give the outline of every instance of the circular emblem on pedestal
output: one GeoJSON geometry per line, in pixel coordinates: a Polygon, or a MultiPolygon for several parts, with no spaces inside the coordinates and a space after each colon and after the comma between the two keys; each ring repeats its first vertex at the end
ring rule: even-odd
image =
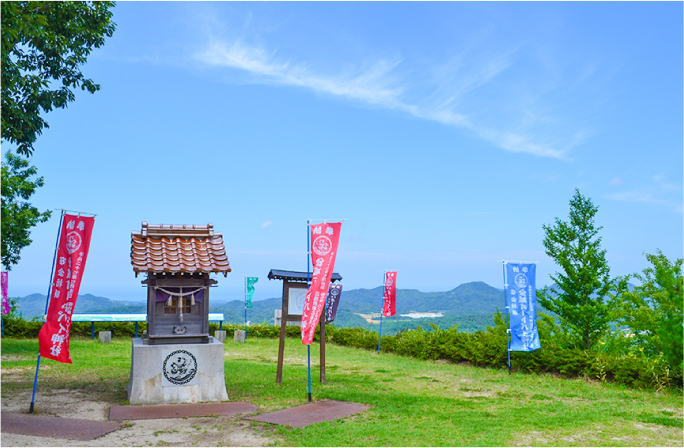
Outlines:
{"type": "Polygon", "coordinates": [[[176,350],[168,355],[164,361],[163,366],[163,375],[168,381],[176,385],[184,385],[191,381],[195,376],[197,372],[197,361],[193,354],[185,350],[176,350]]]}

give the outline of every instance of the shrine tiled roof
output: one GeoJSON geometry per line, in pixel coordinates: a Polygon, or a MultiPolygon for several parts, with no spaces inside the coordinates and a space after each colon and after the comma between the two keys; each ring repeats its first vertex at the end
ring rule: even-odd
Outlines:
{"type": "Polygon", "coordinates": [[[194,225],[149,225],[143,221],[141,232],[132,232],[131,258],[134,271],[138,273],[222,273],[226,275],[231,271],[224,245],[222,234],[213,232],[213,223],[204,226],[194,225]]]}

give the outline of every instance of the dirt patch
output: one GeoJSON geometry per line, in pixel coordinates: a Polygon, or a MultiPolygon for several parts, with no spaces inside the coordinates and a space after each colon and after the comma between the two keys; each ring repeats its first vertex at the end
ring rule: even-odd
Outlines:
{"type": "Polygon", "coordinates": [[[615,427],[608,428],[596,427],[583,430],[570,432],[564,431],[557,432],[551,431],[531,431],[527,433],[518,433],[508,445],[512,446],[527,446],[550,445],[575,446],[596,446],[605,445],[611,441],[619,442],[621,446],[682,446],[681,429],[657,425],[641,424],[630,422],[616,422],[615,427]]]}
{"type": "MultiPolygon", "coordinates": [[[[1,446],[238,446],[265,446],[272,445],[277,441],[269,432],[260,430],[257,425],[241,419],[241,415],[191,418],[135,420],[125,421],[125,427],[90,441],[70,440],[2,433],[0,441],[1,446]]],[[[101,421],[108,420],[110,407],[114,404],[80,391],[42,388],[36,398],[35,413],[59,417],[101,421]]],[[[21,389],[9,390],[3,387],[2,396],[2,412],[17,412],[26,413],[30,405],[32,391],[21,389]]]]}

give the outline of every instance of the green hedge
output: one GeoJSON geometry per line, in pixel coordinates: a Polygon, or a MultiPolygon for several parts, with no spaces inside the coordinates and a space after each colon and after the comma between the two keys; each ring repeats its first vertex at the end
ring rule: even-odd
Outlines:
{"type": "MultiPolygon", "coordinates": [[[[682,373],[671,369],[662,357],[648,358],[632,354],[620,356],[565,347],[563,337],[558,334],[558,329],[552,319],[543,317],[537,321],[542,348],[531,352],[512,352],[512,369],[521,372],[556,374],[567,378],[580,377],[623,384],[628,386],[660,389],[671,386],[682,387],[682,373]]],[[[382,351],[427,360],[445,359],[455,363],[468,363],[475,366],[505,369],[508,365],[506,347],[506,325],[498,312],[494,316],[495,326],[473,333],[459,332],[457,328],[441,329],[433,325],[431,331],[420,329],[400,332],[393,336],[382,336],[382,351]]],[[[326,327],[326,342],[375,351],[378,345],[378,333],[361,328],[338,328],[331,325],[326,327]]],[[[12,337],[37,338],[41,322],[5,318],[5,335],[12,337]]],[[[122,323],[98,322],[95,331],[112,331],[112,337],[134,337],[134,323],[122,323]]],[[[247,327],[248,337],[267,338],[279,338],[280,326],[260,324],[247,327]]],[[[72,336],[91,337],[91,324],[87,322],[72,323],[72,336]]],[[[286,326],[286,336],[292,338],[300,338],[300,326],[286,326]]],[[[229,336],[236,330],[245,329],[241,324],[227,324],[222,326],[229,336]]],[[[218,324],[210,323],[210,335],[218,328],[218,324]]],[[[139,335],[147,326],[142,321],[139,325],[139,335]]],[[[315,340],[319,341],[319,333],[316,332],[315,340]]]]}
{"type": "MultiPolygon", "coordinates": [[[[556,374],[563,377],[582,377],[621,384],[629,386],[660,389],[671,386],[682,387],[682,373],[675,371],[668,366],[663,357],[649,358],[632,355],[617,356],[564,347],[557,342],[563,339],[554,335],[555,325],[551,319],[539,319],[538,324],[542,348],[531,352],[512,352],[512,370],[524,372],[556,374]]],[[[433,325],[432,331],[417,330],[400,332],[394,336],[382,336],[382,351],[428,360],[444,359],[456,363],[466,362],[474,366],[501,368],[508,368],[506,333],[506,326],[500,314],[495,314],[495,326],[473,333],[461,333],[456,328],[440,329],[433,325]]],[[[326,340],[342,345],[377,351],[378,333],[359,328],[344,328],[328,327],[326,340]]]]}
{"type": "MultiPolygon", "coordinates": [[[[3,321],[5,336],[21,338],[37,338],[43,323],[36,320],[28,321],[18,318],[4,316],[3,321]]],[[[95,332],[104,331],[112,331],[112,338],[130,338],[135,336],[135,322],[95,322],[95,332]]],[[[280,334],[280,327],[269,325],[261,324],[248,327],[248,336],[272,338],[277,338],[280,334]]],[[[91,337],[91,322],[73,322],[71,328],[71,336],[82,337],[91,337]]],[[[231,338],[234,330],[244,330],[244,325],[236,324],[224,324],[223,328],[231,338]]],[[[287,337],[300,337],[300,326],[287,326],[286,333],[287,337]]],[[[147,327],[146,322],[138,322],[138,333],[140,337],[147,327]]],[[[209,322],[209,334],[219,329],[219,323],[209,322]]],[[[317,335],[315,340],[321,339],[317,335]]]]}

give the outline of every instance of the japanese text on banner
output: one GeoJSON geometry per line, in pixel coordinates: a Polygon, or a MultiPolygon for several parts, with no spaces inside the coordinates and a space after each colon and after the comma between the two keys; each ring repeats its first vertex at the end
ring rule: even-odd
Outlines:
{"type": "Polygon", "coordinates": [[[396,314],[396,279],[397,271],[388,271],[385,275],[385,280],[383,298],[383,308],[382,312],[384,317],[390,317],[396,314]]]}
{"type": "Polygon", "coordinates": [[[311,225],[311,255],[313,263],[313,271],[311,283],[306,295],[301,326],[302,341],[304,345],[309,345],[313,340],[315,330],[324,308],[331,278],[333,273],[341,226],[341,223],[331,223],[311,225]]]}
{"type": "Polygon", "coordinates": [[[81,281],[87,258],[94,221],[94,217],[84,217],[65,214],[63,218],[56,258],[55,269],[53,276],[53,284],[50,289],[49,308],[45,323],[39,333],[40,356],[65,363],[71,363],[69,352],[69,344],[71,319],[77,299],[81,281]]]}
{"type": "Polygon", "coordinates": [[[511,340],[510,351],[532,351],[540,348],[536,319],[536,286],[535,282],[536,264],[505,263],[507,286],[507,292],[510,299],[509,314],[510,318],[511,340]]]}
{"type": "Polygon", "coordinates": [[[335,319],[341,296],[343,286],[340,284],[331,283],[329,288],[327,301],[326,306],[326,324],[332,323],[335,319]]]}

